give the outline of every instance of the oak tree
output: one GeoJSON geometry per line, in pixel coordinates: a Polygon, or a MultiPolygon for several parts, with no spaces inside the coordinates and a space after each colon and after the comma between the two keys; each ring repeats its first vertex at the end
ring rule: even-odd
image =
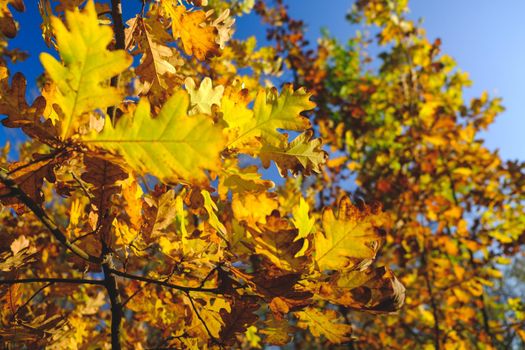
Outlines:
{"type": "Polygon", "coordinates": [[[109,1],[39,1],[43,33],[34,33],[36,41],[41,36],[55,53],[28,53],[39,58],[44,70],[40,79],[28,83],[41,95],[28,101],[24,73],[11,73],[11,63],[24,55],[6,44],[18,31],[11,11],[24,11],[23,0],[0,0],[0,110],[3,128],[20,128],[28,138],[18,149],[19,161],[9,159],[9,143],[0,152],[0,340],[5,347],[68,349],[110,348],[260,348],[267,344],[284,345],[292,341],[324,346],[349,342],[355,331],[347,310],[367,311],[373,314],[394,312],[403,305],[405,289],[385,263],[375,262],[390,231],[400,226],[391,213],[381,210],[380,200],[351,202],[347,193],[330,180],[333,171],[326,169],[328,154],[310,117],[318,108],[311,98],[317,87],[274,86],[275,78],[284,72],[280,47],[258,47],[255,38],[232,40],[235,17],[251,11],[254,1],[144,1],[136,16],[124,20],[121,7],[132,2],[109,1]],[[277,165],[282,180],[264,178],[262,169],[277,165]],[[334,195],[327,197],[319,190],[323,186],[334,195]]]}

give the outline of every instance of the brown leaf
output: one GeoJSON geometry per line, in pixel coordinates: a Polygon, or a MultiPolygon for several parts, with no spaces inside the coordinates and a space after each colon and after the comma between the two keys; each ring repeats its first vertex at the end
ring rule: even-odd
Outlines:
{"type": "MultiPolygon", "coordinates": [[[[46,155],[36,154],[34,156],[35,160],[26,163],[18,162],[9,164],[10,176],[11,178],[23,192],[37,203],[42,204],[44,200],[42,189],[44,179],[51,183],[55,182],[56,178],[54,172],[56,166],[64,160],[60,157],[50,158],[46,155]]],[[[10,196],[10,190],[4,184],[0,183],[0,202],[9,205],[14,205],[17,210],[22,210],[22,204],[16,196],[10,196]]]]}
{"type": "Polygon", "coordinates": [[[2,124],[6,127],[13,128],[21,128],[29,136],[48,144],[57,137],[57,132],[50,120],[41,121],[46,104],[45,98],[39,96],[34,102],[30,108],[25,100],[27,83],[22,73],[16,73],[12,79],[11,88],[8,84],[7,77],[0,82],[0,114],[4,114],[8,117],[2,120],[2,124]]]}
{"type": "Polygon", "coordinates": [[[371,312],[375,313],[392,312],[399,310],[404,303],[405,295],[405,288],[394,275],[391,270],[386,267],[372,268],[362,271],[357,270],[353,271],[339,273],[333,276],[328,284],[322,284],[319,292],[320,296],[334,303],[358,310],[371,312]]]}
{"type": "Polygon", "coordinates": [[[259,317],[253,313],[260,308],[255,297],[251,296],[238,296],[235,297],[231,306],[231,311],[229,314],[224,308],[219,312],[224,322],[224,326],[220,332],[220,340],[224,345],[233,346],[236,342],[235,335],[244,333],[248,327],[255,323],[259,317]]]}
{"type": "Polygon", "coordinates": [[[84,163],[86,170],[81,176],[81,179],[94,186],[92,191],[95,198],[94,202],[100,212],[106,208],[107,208],[111,196],[120,191],[120,186],[115,184],[117,181],[126,179],[128,175],[117,165],[103,159],[92,156],[84,156],[84,163]]]}

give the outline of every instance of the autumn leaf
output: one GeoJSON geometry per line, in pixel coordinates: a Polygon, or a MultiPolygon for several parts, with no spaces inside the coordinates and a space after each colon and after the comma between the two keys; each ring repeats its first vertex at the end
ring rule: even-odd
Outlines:
{"type": "Polygon", "coordinates": [[[0,3],[0,32],[4,35],[9,38],[14,38],[17,33],[17,28],[16,24],[8,7],[8,4],[12,4],[13,8],[20,12],[24,11],[25,7],[23,1],[24,0],[3,0],[0,3]]]}
{"type": "Polygon", "coordinates": [[[266,343],[274,345],[285,345],[292,340],[292,336],[296,331],[295,327],[291,326],[286,319],[277,320],[276,318],[272,317],[270,319],[265,321],[264,326],[260,331],[261,334],[265,335],[265,339],[266,343]]]}
{"type": "Polygon", "coordinates": [[[48,53],[42,53],[40,59],[46,71],[57,87],[56,101],[47,101],[58,106],[61,125],[60,138],[65,139],[78,132],[78,127],[87,121],[83,114],[96,110],[119,104],[124,94],[122,90],[108,86],[108,80],[126,70],[131,63],[131,58],[124,50],[111,51],[107,49],[113,38],[113,33],[110,27],[99,24],[93,1],[89,0],[83,12],[78,10],[66,12],[66,20],[68,27],[57,17],[50,19],[56,36],[58,50],[62,61],[58,61],[48,53]]]}
{"type": "MultiPolygon", "coordinates": [[[[29,197],[39,204],[43,204],[44,198],[42,188],[45,180],[52,183],[56,181],[55,169],[62,160],[62,157],[58,156],[55,158],[45,157],[44,155],[34,154],[35,159],[26,163],[13,162],[10,167],[11,177],[20,189],[29,197]]],[[[22,207],[17,207],[23,205],[16,196],[12,194],[9,188],[0,182],[0,203],[8,205],[13,205],[23,212],[22,207]]]]}
{"type": "Polygon", "coordinates": [[[276,266],[282,270],[289,271],[301,271],[304,267],[306,257],[296,257],[298,253],[303,245],[303,239],[296,240],[297,230],[291,225],[287,219],[281,218],[278,212],[274,211],[271,215],[266,217],[266,223],[258,225],[259,230],[249,229],[253,237],[254,247],[255,252],[269,259],[276,266]]]}
{"type": "Polygon", "coordinates": [[[332,343],[337,344],[348,341],[349,339],[348,335],[352,329],[350,325],[338,321],[338,315],[336,311],[331,309],[323,310],[319,310],[312,307],[309,307],[304,310],[296,312],[295,315],[298,319],[297,326],[304,329],[308,328],[314,337],[324,336],[332,343]]]}
{"type": "Polygon", "coordinates": [[[340,200],[337,218],[331,209],[325,209],[322,220],[323,232],[320,231],[315,234],[315,259],[320,271],[329,269],[336,270],[355,268],[359,266],[366,266],[374,259],[382,241],[382,237],[378,229],[388,224],[388,215],[381,213],[374,209],[367,207],[362,211],[352,204],[347,196],[340,200]]]}
{"type": "Polygon", "coordinates": [[[328,155],[325,151],[321,149],[322,143],[321,139],[310,140],[313,135],[312,129],[297,136],[292,142],[285,146],[277,147],[270,145],[264,145],[260,151],[260,155],[262,163],[265,168],[269,167],[272,160],[275,162],[282,176],[286,177],[289,170],[295,175],[301,173],[307,176],[313,173],[321,173],[321,165],[325,163],[328,155]]]}
{"type": "Polygon", "coordinates": [[[212,106],[214,105],[220,108],[222,95],[223,95],[224,87],[220,85],[213,87],[211,79],[207,77],[202,80],[202,81],[198,89],[193,79],[189,78],[185,79],[185,86],[190,96],[191,114],[195,114],[202,113],[210,115],[212,114],[212,106]]]}
{"type": "Polygon", "coordinates": [[[227,345],[231,345],[235,344],[235,335],[238,334],[244,333],[248,327],[255,323],[259,317],[253,313],[259,308],[255,297],[246,296],[244,297],[239,296],[234,298],[230,312],[224,309],[222,309],[220,313],[224,322],[224,326],[220,332],[220,339],[223,344],[227,345]]]}
{"type": "Polygon", "coordinates": [[[217,204],[213,200],[209,192],[205,190],[202,190],[201,193],[204,199],[203,205],[205,209],[208,214],[209,220],[210,225],[220,234],[222,238],[226,240],[225,236],[227,235],[226,229],[224,225],[220,221],[216,213],[218,210],[217,204]]]}
{"type": "Polygon", "coordinates": [[[257,166],[250,166],[243,168],[239,168],[236,161],[226,160],[224,164],[221,176],[219,179],[218,190],[221,199],[224,199],[229,191],[233,193],[261,192],[262,191],[274,187],[274,183],[271,181],[262,179],[261,175],[257,170],[257,166]]]}
{"type": "Polygon", "coordinates": [[[164,10],[171,20],[172,36],[176,39],[181,39],[185,53],[189,55],[194,55],[197,59],[202,61],[209,58],[219,55],[219,46],[216,42],[217,29],[213,26],[207,23],[207,17],[205,12],[201,10],[188,11],[183,5],[177,5],[171,0],[163,0],[161,3],[164,10]]]}
{"type": "Polygon", "coordinates": [[[84,159],[85,168],[89,170],[85,172],[81,175],[81,179],[87,183],[93,186],[92,191],[94,198],[94,204],[100,211],[107,207],[111,199],[112,195],[119,192],[121,187],[117,182],[127,178],[127,174],[117,165],[107,161],[100,157],[86,156],[84,159]]]}
{"type": "Polygon", "coordinates": [[[319,292],[319,296],[333,303],[358,310],[364,310],[377,313],[386,312],[393,312],[398,310],[403,306],[405,298],[405,288],[394,275],[391,270],[385,267],[376,268],[371,267],[365,270],[346,271],[334,274],[327,283],[322,283],[319,292]]]}
{"type": "Polygon", "coordinates": [[[141,54],[140,63],[136,69],[136,73],[142,82],[150,85],[144,88],[143,94],[150,89],[164,89],[173,88],[180,78],[176,77],[177,70],[176,65],[183,64],[178,56],[176,49],[164,44],[169,37],[158,18],[154,17],[143,18],[139,17],[135,17],[127,22],[129,27],[126,34],[127,35],[128,47],[137,46],[132,52],[133,56],[141,54]]]}
{"type": "Polygon", "coordinates": [[[10,87],[8,83],[8,73],[7,68],[0,66],[0,114],[4,114],[8,117],[2,120],[2,124],[6,127],[13,128],[21,128],[26,134],[43,142],[48,143],[52,143],[57,136],[57,132],[50,121],[42,121],[40,116],[43,114],[46,107],[46,100],[41,97],[36,98],[30,107],[26,101],[26,91],[27,83],[25,78],[22,73],[17,73],[13,76],[10,87]]]}
{"type": "Polygon", "coordinates": [[[235,116],[224,113],[224,119],[228,122],[229,128],[237,134],[234,139],[229,141],[228,147],[240,147],[247,143],[253,143],[255,139],[259,138],[264,142],[275,147],[279,147],[286,141],[287,137],[278,131],[279,129],[295,131],[304,131],[310,127],[310,121],[299,113],[314,108],[315,104],[309,100],[311,95],[307,93],[304,89],[299,89],[294,91],[292,85],[286,85],[279,95],[276,89],[260,90],[255,99],[253,109],[253,117],[247,120],[243,119],[242,125],[236,120],[235,116]]]}
{"type": "Polygon", "coordinates": [[[124,115],[114,128],[108,121],[100,134],[93,134],[82,139],[87,143],[114,152],[123,157],[129,167],[141,174],[151,174],[166,182],[186,181],[203,183],[207,180],[205,170],[218,170],[220,162],[219,154],[224,146],[224,141],[220,130],[209,117],[202,115],[186,116],[189,105],[189,98],[186,92],[178,91],[167,101],[156,118],[151,118],[150,105],[146,100],[141,100],[134,114],[124,115]]]}
{"type": "Polygon", "coordinates": [[[296,256],[304,255],[309,246],[309,242],[308,238],[313,230],[315,223],[315,219],[309,216],[309,212],[310,208],[308,203],[301,197],[298,205],[295,206],[292,211],[293,217],[292,221],[294,225],[298,230],[298,234],[294,240],[295,241],[302,239],[303,245],[301,249],[297,252],[296,256]]]}

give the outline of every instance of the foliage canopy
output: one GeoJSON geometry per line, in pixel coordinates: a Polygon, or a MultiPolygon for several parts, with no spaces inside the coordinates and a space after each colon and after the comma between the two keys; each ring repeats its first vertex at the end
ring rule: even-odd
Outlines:
{"type": "Polygon", "coordinates": [[[19,149],[19,161],[8,160],[9,144],[0,153],[0,339],[6,346],[55,349],[126,348],[263,348],[268,345],[326,348],[500,348],[516,344],[524,321],[523,302],[498,293],[499,279],[524,242],[523,197],[525,179],[522,163],[503,162],[476,137],[501,110],[500,102],[485,95],[465,106],[461,91],[469,82],[448,56],[439,54],[439,42],[429,43],[421,29],[403,17],[406,1],[358,0],[348,20],[378,26],[377,41],[385,47],[379,71],[367,70],[366,37],[358,34],[346,47],[326,35],[314,51],[304,38],[304,24],[289,17],[282,2],[208,0],[180,1],[170,0],[144,1],[142,9],[124,24],[118,1],[40,1],[42,37],[57,54],[40,53],[44,73],[37,83],[41,95],[28,104],[25,77],[8,69],[24,55],[6,44],[17,33],[11,10],[23,11],[23,0],[1,0],[0,111],[4,128],[20,128],[28,138],[19,149]],[[255,38],[233,39],[235,18],[253,11],[266,22],[272,46],[258,47],[255,38]],[[293,72],[293,84],[273,85],[284,72],[293,72]],[[275,164],[282,178],[269,180],[263,170],[275,164]]]}

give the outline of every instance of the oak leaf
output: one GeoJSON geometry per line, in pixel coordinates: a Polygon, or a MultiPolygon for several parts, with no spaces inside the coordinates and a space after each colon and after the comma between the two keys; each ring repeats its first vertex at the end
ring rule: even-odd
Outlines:
{"type": "Polygon", "coordinates": [[[237,160],[226,160],[220,177],[219,176],[218,192],[221,199],[225,199],[229,190],[233,193],[261,192],[274,187],[274,183],[271,181],[262,179],[261,175],[257,170],[257,166],[250,166],[243,168],[239,168],[237,160]]]}
{"type": "Polygon", "coordinates": [[[57,61],[54,57],[47,53],[42,53],[40,59],[46,71],[57,87],[56,101],[52,101],[58,106],[61,126],[60,135],[62,139],[68,138],[77,132],[79,126],[88,119],[82,118],[85,113],[115,105],[121,101],[124,94],[121,90],[108,86],[108,80],[124,71],[131,64],[132,58],[123,50],[110,51],[107,47],[113,39],[113,33],[110,27],[99,24],[93,1],[89,1],[81,13],[77,8],[73,11],[66,11],[66,20],[68,27],[57,17],[50,18],[56,36],[57,46],[62,62],[57,61]]]}
{"type": "Polygon", "coordinates": [[[303,239],[296,240],[297,230],[289,222],[286,218],[281,218],[278,211],[274,211],[271,215],[266,218],[266,224],[258,224],[259,230],[249,229],[252,235],[255,252],[265,257],[281,270],[290,271],[302,271],[307,257],[295,257],[303,246],[303,239]]]}
{"type": "Polygon", "coordinates": [[[220,128],[214,125],[209,117],[202,115],[188,116],[189,98],[186,92],[181,90],[175,93],[165,104],[156,118],[151,117],[149,101],[140,100],[134,115],[127,114],[122,116],[114,128],[108,121],[100,134],[93,134],[83,138],[85,142],[119,154],[125,161],[129,167],[141,174],[152,174],[164,182],[175,182],[180,181],[206,183],[206,175],[205,170],[218,170],[220,163],[220,153],[224,145],[224,141],[220,128]]]}
{"type": "Polygon", "coordinates": [[[219,46],[216,42],[217,29],[213,26],[207,23],[207,17],[205,12],[201,10],[191,11],[187,10],[183,5],[175,5],[172,0],[162,0],[162,5],[164,10],[171,19],[172,34],[175,39],[181,39],[185,53],[194,56],[200,61],[219,55],[219,46]]]}
{"type": "Polygon", "coordinates": [[[312,172],[321,173],[321,165],[326,162],[328,155],[325,151],[321,149],[322,145],[322,140],[318,138],[311,141],[313,134],[313,130],[309,130],[297,136],[292,142],[285,146],[276,147],[272,145],[264,145],[260,152],[260,156],[262,163],[265,168],[269,167],[272,160],[275,162],[282,176],[286,177],[289,169],[294,175],[301,173],[307,176],[312,174],[312,172]]]}
{"type": "Polygon", "coordinates": [[[338,344],[349,340],[348,334],[351,332],[351,326],[347,324],[338,321],[338,313],[334,310],[328,309],[322,310],[311,307],[309,307],[301,311],[296,312],[295,315],[298,319],[297,326],[304,329],[309,329],[313,336],[317,337],[324,336],[332,343],[338,344]]]}
{"type": "Polygon", "coordinates": [[[362,271],[358,270],[339,272],[330,277],[330,281],[322,284],[319,293],[321,297],[333,303],[354,309],[377,313],[386,312],[393,312],[399,310],[404,303],[405,295],[405,288],[394,275],[391,270],[386,267],[374,268],[372,267],[362,271]]]}
{"type": "Polygon", "coordinates": [[[225,345],[231,345],[235,344],[235,335],[243,333],[247,330],[246,329],[257,321],[259,317],[253,313],[259,308],[256,298],[251,296],[236,296],[233,300],[230,313],[223,308],[220,313],[224,322],[224,326],[220,332],[220,340],[225,345]]]}
{"type": "Polygon", "coordinates": [[[367,206],[362,210],[353,205],[348,197],[344,197],[340,200],[338,214],[336,218],[331,208],[324,210],[322,220],[323,232],[317,232],[315,236],[315,259],[320,271],[329,270],[336,270],[366,267],[374,259],[382,241],[382,236],[379,231],[381,227],[386,226],[389,222],[389,216],[374,209],[367,206]]]}
{"type": "MultiPolygon", "coordinates": [[[[180,77],[176,76],[177,71],[176,66],[180,65],[178,54],[177,50],[164,44],[172,38],[165,31],[161,23],[157,17],[150,17],[146,18],[136,17],[127,22],[128,26],[126,33],[127,47],[130,48],[136,44],[136,48],[132,52],[133,56],[141,54],[140,62],[135,71],[140,78],[141,82],[147,85],[149,89],[164,89],[173,88],[175,84],[180,82],[180,77]]],[[[148,91],[140,91],[144,93],[148,91]]]]}
{"type": "Polygon", "coordinates": [[[214,86],[213,88],[212,81],[209,77],[205,77],[202,81],[197,89],[195,82],[192,78],[187,78],[185,81],[185,86],[190,96],[191,104],[191,114],[195,114],[202,113],[210,115],[212,114],[212,106],[215,105],[220,107],[221,103],[221,99],[225,88],[221,85],[214,86]]]}
{"type": "Polygon", "coordinates": [[[308,119],[299,113],[315,108],[315,104],[310,101],[310,94],[303,89],[294,90],[291,85],[286,85],[279,95],[276,88],[259,91],[255,99],[253,109],[253,117],[247,120],[243,120],[242,124],[238,123],[235,116],[224,113],[224,119],[229,123],[229,128],[237,131],[234,139],[229,141],[228,147],[238,147],[248,143],[253,143],[253,139],[259,139],[263,142],[276,147],[279,147],[287,141],[287,136],[279,132],[279,129],[295,131],[303,131],[311,127],[308,119]]]}
{"type": "Polygon", "coordinates": [[[41,116],[44,112],[46,108],[46,100],[42,97],[37,97],[30,107],[25,99],[27,83],[25,78],[22,73],[17,73],[13,76],[10,87],[8,83],[8,73],[7,68],[0,66],[0,114],[4,114],[8,117],[2,120],[2,124],[6,127],[13,128],[21,128],[28,135],[45,143],[52,143],[57,136],[57,132],[50,120],[42,121],[41,116]]]}

